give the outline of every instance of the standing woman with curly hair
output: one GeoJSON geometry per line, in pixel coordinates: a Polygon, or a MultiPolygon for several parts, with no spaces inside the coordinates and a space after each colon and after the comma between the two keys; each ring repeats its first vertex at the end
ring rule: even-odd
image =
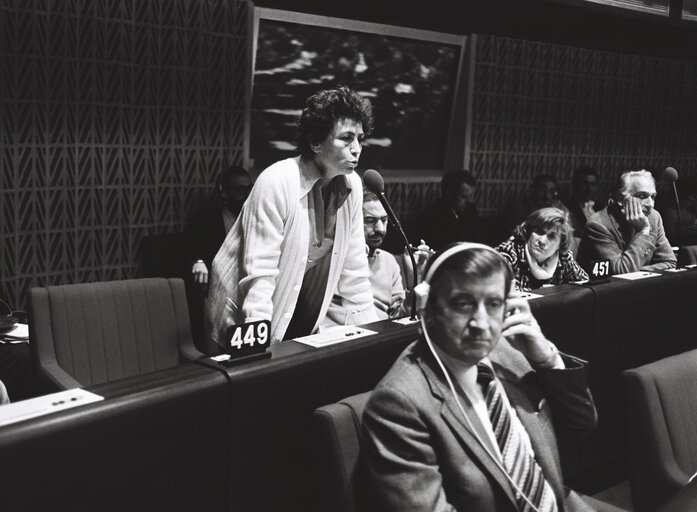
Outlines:
{"type": "Polygon", "coordinates": [[[228,325],[257,320],[271,320],[271,343],[311,334],[321,325],[333,295],[340,296],[348,319],[355,325],[377,320],[370,285],[362,218],[362,183],[355,171],[361,153],[362,141],[372,128],[372,110],[369,102],[343,85],[335,89],[321,91],[307,99],[299,123],[298,156],[274,163],[260,174],[238,218],[213,262],[209,293],[206,303],[206,325],[208,338],[222,346],[226,341],[223,337],[228,325]]]}
{"type": "Polygon", "coordinates": [[[511,237],[496,248],[504,257],[512,267],[516,289],[527,290],[538,288],[546,284],[554,285],[588,279],[588,274],[577,264],[570,247],[573,232],[565,212],[555,207],[548,207],[536,210],[529,214],[525,221],[514,229],[511,237]]]}

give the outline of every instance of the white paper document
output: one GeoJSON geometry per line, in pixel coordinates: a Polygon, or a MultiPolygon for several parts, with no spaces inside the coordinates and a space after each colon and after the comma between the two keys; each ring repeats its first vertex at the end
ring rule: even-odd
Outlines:
{"type": "Polygon", "coordinates": [[[647,278],[660,276],[661,274],[645,271],[638,271],[636,272],[627,273],[621,274],[613,275],[613,277],[629,280],[635,280],[647,278]]]}
{"type": "Polygon", "coordinates": [[[316,334],[294,339],[295,341],[318,348],[356,339],[377,333],[374,331],[355,326],[335,326],[316,334]]]}
{"type": "Polygon", "coordinates": [[[29,333],[28,324],[21,323],[17,323],[12,329],[4,333],[0,336],[8,340],[15,340],[28,341],[29,337],[29,333]]]}
{"type": "Polygon", "coordinates": [[[79,388],[76,388],[33,398],[0,406],[0,426],[9,424],[43,415],[88,404],[99,401],[104,400],[104,397],[79,388]]]}
{"type": "Polygon", "coordinates": [[[403,325],[410,325],[418,322],[419,320],[417,316],[417,318],[412,320],[409,316],[401,318],[391,320],[395,323],[397,323],[403,325]]]}

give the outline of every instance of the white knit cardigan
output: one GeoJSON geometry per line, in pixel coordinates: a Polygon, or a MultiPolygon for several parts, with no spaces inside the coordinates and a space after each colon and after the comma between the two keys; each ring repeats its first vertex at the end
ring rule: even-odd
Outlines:
{"type": "MultiPolygon", "coordinates": [[[[282,340],[294,312],[302,282],[307,260],[310,231],[308,211],[308,194],[320,176],[316,166],[297,157],[276,162],[260,174],[235,224],[228,234],[212,265],[208,297],[206,301],[206,330],[212,341],[218,343],[228,325],[262,319],[270,319],[272,343],[282,340]]],[[[316,331],[324,318],[333,294],[339,294],[353,324],[367,323],[378,319],[374,310],[363,231],[362,208],[362,184],[359,176],[354,172],[346,177],[351,193],[337,212],[335,238],[332,252],[327,286],[318,318],[313,330],[316,331]]]]}

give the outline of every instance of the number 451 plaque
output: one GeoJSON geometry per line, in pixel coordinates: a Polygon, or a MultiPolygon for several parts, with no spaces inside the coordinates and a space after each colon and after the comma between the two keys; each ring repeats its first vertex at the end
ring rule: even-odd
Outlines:
{"type": "Polygon", "coordinates": [[[610,260],[598,260],[596,261],[592,261],[590,266],[589,279],[590,283],[597,284],[609,281],[610,271],[610,260]]]}

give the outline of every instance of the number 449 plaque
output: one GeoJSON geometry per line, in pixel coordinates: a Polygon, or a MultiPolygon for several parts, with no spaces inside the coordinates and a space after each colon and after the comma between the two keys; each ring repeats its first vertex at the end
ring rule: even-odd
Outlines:
{"type": "Polygon", "coordinates": [[[225,347],[226,353],[230,355],[230,359],[255,359],[270,355],[265,353],[270,345],[270,322],[267,320],[261,320],[242,324],[232,325],[227,328],[225,339],[227,340],[225,347]]]}

